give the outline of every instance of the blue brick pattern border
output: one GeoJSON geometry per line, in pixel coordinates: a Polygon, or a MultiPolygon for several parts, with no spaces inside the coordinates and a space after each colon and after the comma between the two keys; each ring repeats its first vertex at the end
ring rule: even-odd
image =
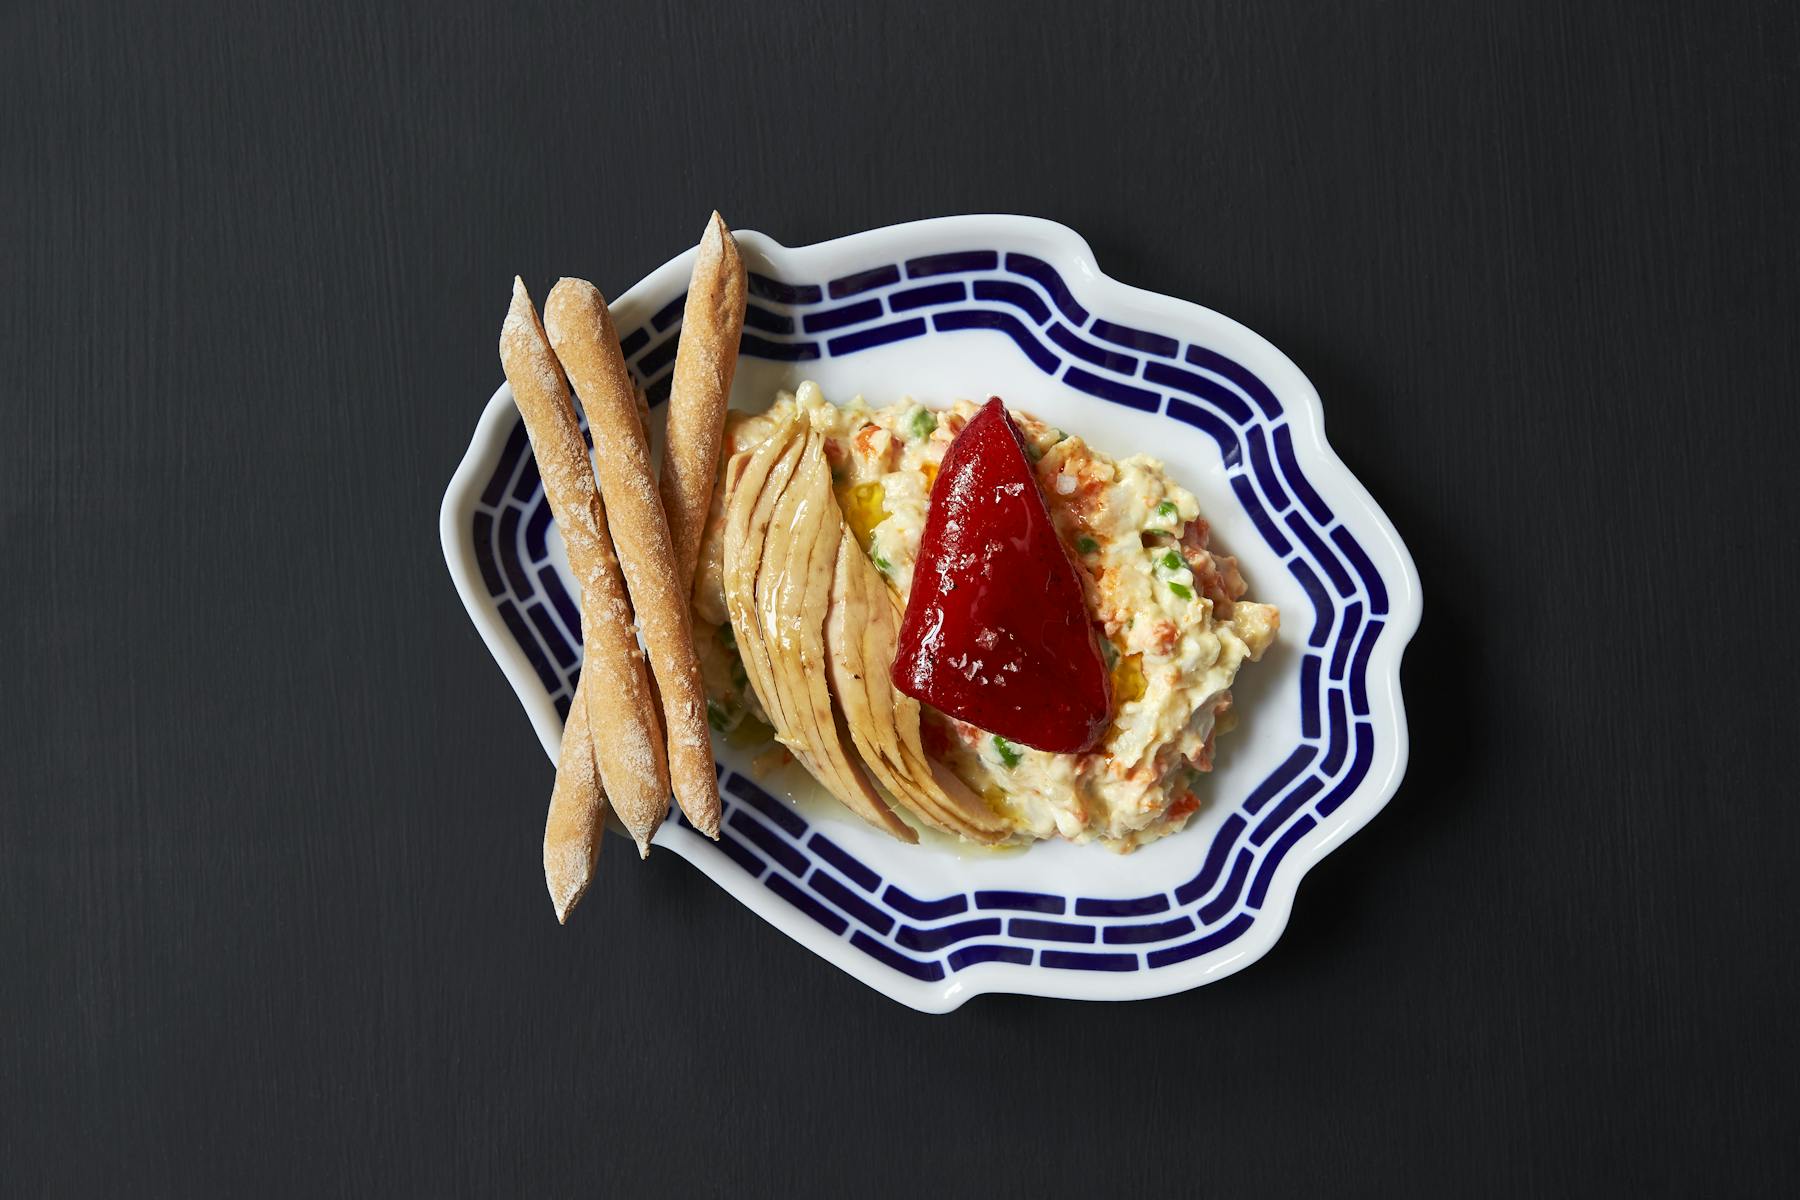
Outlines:
{"type": "MultiPolygon", "coordinates": [[[[1216,442],[1233,491],[1249,520],[1309,596],[1315,613],[1301,663],[1301,741],[1221,824],[1195,877],[1165,893],[1124,900],[999,891],[916,898],[884,879],[742,774],[723,769],[721,850],[754,880],[832,934],[906,976],[929,983],[989,961],[1072,971],[1154,971],[1226,947],[1250,928],[1286,852],[1349,797],[1366,776],[1375,751],[1365,672],[1389,613],[1387,589],[1367,554],[1299,470],[1286,415],[1272,390],[1245,367],[1207,347],[1090,315],[1048,263],[1027,255],[986,249],[876,265],[824,283],[795,283],[752,274],[741,354],[791,363],[838,357],[936,332],[976,331],[1007,338],[1045,374],[1098,399],[1190,424],[1216,442]]],[[[506,626],[564,716],[579,673],[579,613],[547,559],[548,510],[522,424],[514,426],[471,521],[480,576],[506,626]]],[[[635,378],[656,405],[667,396],[685,296],[677,296],[621,341],[635,378]]]]}

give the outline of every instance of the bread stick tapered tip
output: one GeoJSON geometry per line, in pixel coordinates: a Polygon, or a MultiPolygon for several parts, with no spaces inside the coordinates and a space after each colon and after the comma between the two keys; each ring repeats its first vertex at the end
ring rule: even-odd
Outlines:
{"type": "Polygon", "coordinates": [[[591,730],[582,689],[578,686],[559,748],[558,771],[546,821],[543,850],[545,880],[559,924],[565,924],[569,915],[588,890],[596,871],[608,807],[595,762],[591,730]]]}

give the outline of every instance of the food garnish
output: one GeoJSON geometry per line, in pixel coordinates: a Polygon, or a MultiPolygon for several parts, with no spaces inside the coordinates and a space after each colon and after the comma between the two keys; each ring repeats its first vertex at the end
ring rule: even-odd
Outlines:
{"type": "Polygon", "coordinates": [[[1081,581],[1056,530],[1021,435],[996,396],[967,423],[945,453],[933,489],[891,679],[899,690],[957,719],[1027,746],[1060,754],[1091,750],[1106,730],[1110,712],[1107,672],[1084,601],[1081,581]]]}

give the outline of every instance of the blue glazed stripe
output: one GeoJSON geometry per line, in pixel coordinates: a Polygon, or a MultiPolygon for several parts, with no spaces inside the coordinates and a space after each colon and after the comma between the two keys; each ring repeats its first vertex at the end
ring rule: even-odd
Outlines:
{"type": "Polygon", "coordinates": [[[1039,961],[1042,966],[1065,969],[1104,971],[1130,971],[1139,969],[1139,962],[1136,954],[1079,952],[1046,949],[1040,953],[1039,961]]]}
{"type": "Polygon", "coordinates": [[[873,290],[899,281],[900,275],[897,266],[887,265],[866,270],[831,281],[827,286],[827,291],[831,298],[839,299],[873,290]]]}
{"type": "Polygon", "coordinates": [[[472,518],[471,527],[475,558],[484,584],[490,596],[499,597],[507,594],[507,586],[501,579],[492,541],[494,534],[494,518],[487,512],[477,511],[472,518]]]}
{"type": "Polygon", "coordinates": [[[938,961],[922,961],[900,953],[862,932],[858,931],[852,935],[851,943],[871,956],[891,967],[920,980],[930,982],[942,979],[946,973],[944,968],[938,961]]]}
{"type": "Polygon", "coordinates": [[[998,265],[998,254],[993,251],[970,251],[948,253],[917,258],[905,263],[908,278],[919,278],[947,274],[994,270],[998,265]]]}
{"type": "Polygon", "coordinates": [[[1328,777],[1334,777],[1346,751],[1348,739],[1347,716],[1345,709],[1345,698],[1342,690],[1334,688],[1327,693],[1328,727],[1330,732],[1327,751],[1321,762],[1321,771],[1328,777]]]}
{"type": "Polygon", "coordinates": [[[767,868],[766,864],[752,851],[728,831],[721,830],[719,841],[720,848],[741,867],[754,877],[760,877],[767,868]]]}
{"type": "Polygon", "coordinates": [[[1249,825],[1244,814],[1237,813],[1228,818],[1212,842],[1200,872],[1192,879],[1175,890],[1175,900],[1184,907],[1193,904],[1212,890],[1237,839],[1249,825]]]}
{"type": "Polygon", "coordinates": [[[1370,711],[1367,693],[1367,663],[1374,644],[1382,629],[1383,621],[1371,621],[1364,631],[1363,637],[1353,656],[1349,679],[1353,710],[1357,716],[1368,716],[1370,711]]]}
{"type": "Polygon", "coordinates": [[[1060,364],[1060,360],[1035,337],[1025,326],[1009,313],[990,311],[959,311],[934,314],[933,327],[942,332],[973,329],[993,329],[1006,333],[1039,369],[1052,374],[1060,364]]]}
{"type": "Polygon", "coordinates": [[[769,301],[786,305],[808,305],[817,303],[823,298],[820,288],[814,285],[794,285],[751,272],[747,280],[747,289],[750,295],[769,301]]]}
{"type": "Polygon", "coordinates": [[[786,335],[794,332],[795,324],[792,316],[775,312],[752,304],[747,304],[744,321],[745,327],[769,333],[786,335]]]}
{"type": "Polygon", "coordinates": [[[1301,694],[1302,737],[1308,740],[1317,739],[1321,734],[1321,724],[1319,708],[1320,667],[1321,661],[1317,655],[1309,654],[1302,658],[1300,683],[1301,694]]]}
{"type": "Polygon", "coordinates": [[[846,877],[866,891],[873,892],[878,889],[881,881],[879,874],[859,861],[821,834],[815,832],[807,839],[807,845],[846,877]]]}
{"type": "Polygon", "coordinates": [[[1161,397],[1156,393],[1099,376],[1071,363],[1063,375],[1064,382],[1085,393],[1145,412],[1156,412],[1161,402],[1161,397]]]}
{"type": "Polygon", "coordinates": [[[1040,284],[1063,314],[1078,327],[1086,326],[1089,316],[1087,310],[1076,301],[1059,274],[1046,262],[1031,256],[1010,252],[1006,257],[1006,266],[1008,270],[1031,279],[1040,284]]]}
{"type": "Polygon", "coordinates": [[[1103,940],[1110,944],[1137,944],[1167,941],[1194,931],[1195,925],[1193,918],[1184,915],[1171,920],[1152,923],[1109,926],[1103,930],[1103,940]]]}
{"type": "Polygon", "coordinates": [[[840,915],[826,908],[779,873],[770,872],[762,882],[773,892],[821,925],[835,934],[842,934],[848,927],[848,922],[840,915]]]}
{"type": "Polygon", "coordinates": [[[1010,937],[1065,942],[1091,942],[1095,940],[1095,926],[1088,924],[1076,924],[1043,920],[1032,918],[1014,918],[1008,921],[1007,933],[1010,937]]]}
{"type": "Polygon", "coordinates": [[[1070,353],[1087,362],[1124,375],[1133,376],[1138,372],[1138,360],[1128,355],[1087,342],[1061,323],[1052,323],[1046,331],[1051,341],[1070,353]]]}
{"type": "Polygon", "coordinates": [[[1286,522],[1315,563],[1320,565],[1340,596],[1349,597],[1355,593],[1355,587],[1353,581],[1339,558],[1328,549],[1323,540],[1301,513],[1292,512],[1287,515],[1286,522]]]}
{"type": "Polygon", "coordinates": [[[1270,880],[1289,848],[1317,824],[1315,817],[1307,815],[1294,823],[1274,845],[1264,859],[1250,890],[1248,905],[1253,908],[1260,908],[1265,901],[1270,880]]]}
{"type": "Polygon", "coordinates": [[[541,646],[511,601],[501,600],[496,604],[497,610],[512,636],[519,645],[548,693],[554,693],[560,690],[561,683],[546,657],[541,646]]]}
{"type": "MultiPolygon", "coordinates": [[[[928,331],[984,333],[1008,338],[1046,379],[1148,413],[1162,412],[1209,435],[1244,512],[1314,605],[1314,618],[1300,667],[1301,743],[1219,823],[1196,875],[1171,893],[1120,899],[990,890],[944,896],[914,896],[814,829],[802,814],[735,772],[723,772],[724,825],[719,850],[775,896],[876,961],[923,981],[992,962],[1073,971],[1155,970],[1225,948],[1251,928],[1279,865],[1293,846],[1354,794],[1369,772],[1376,744],[1369,713],[1368,666],[1390,603],[1386,583],[1354,536],[1334,516],[1302,472],[1280,403],[1254,372],[1206,347],[1088,313],[1052,266],[1030,255],[975,250],[872,265],[824,284],[779,280],[753,273],[741,354],[774,362],[801,362],[904,342],[928,331]],[[1063,948],[1094,944],[1147,947],[1144,953],[1063,948]]],[[[579,670],[579,608],[547,561],[549,513],[522,425],[513,424],[468,527],[483,586],[560,714],[565,713],[579,670]]],[[[656,404],[666,397],[685,296],[676,296],[621,340],[634,375],[656,404]]]]}
{"type": "Polygon", "coordinates": [[[1243,474],[1231,476],[1230,481],[1232,488],[1260,533],[1277,555],[1286,556],[1292,547],[1264,508],[1251,483],[1243,474]]]}
{"type": "Polygon", "coordinates": [[[882,895],[883,900],[898,911],[911,918],[923,921],[938,920],[968,911],[969,903],[965,896],[955,895],[930,901],[916,899],[891,884],[882,895]]]}
{"type": "Polygon", "coordinates": [[[547,555],[547,533],[550,523],[551,514],[550,505],[535,505],[529,517],[524,531],[526,555],[526,560],[533,564],[541,563],[547,555]]]}
{"type": "Polygon", "coordinates": [[[802,319],[802,328],[808,333],[826,332],[870,321],[883,315],[884,310],[880,299],[870,299],[805,315],[802,319]]]}
{"type": "Polygon", "coordinates": [[[1314,625],[1308,639],[1308,646],[1315,649],[1325,647],[1330,639],[1335,611],[1333,602],[1318,577],[1302,560],[1296,559],[1289,564],[1290,572],[1300,584],[1311,602],[1315,615],[1314,625]]]}
{"type": "Polygon", "coordinates": [[[666,366],[673,362],[679,344],[679,333],[670,336],[646,353],[635,365],[635,369],[640,379],[646,381],[652,379],[666,366]]]}
{"type": "Polygon", "coordinates": [[[806,823],[792,808],[771,795],[742,775],[734,773],[725,785],[731,794],[743,800],[796,839],[800,838],[807,830],[806,823]]]}
{"type": "Polygon", "coordinates": [[[1168,896],[1161,894],[1119,900],[1094,899],[1082,898],[1075,901],[1075,914],[1082,916],[1134,916],[1149,915],[1167,911],[1170,906],[1168,896]]]}
{"type": "Polygon", "coordinates": [[[525,608],[525,614],[535,628],[558,665],[565,671],[579,659],[579,652],[564,638],[554,622],[545,603],[534,603],[525,608]]]}
{"type": "Polygon", "coordinates": [[[1280,464],[1283,477],[1312,517],[1320,526],[1328,526],[1334,518],[1332,512],[1318,495],[1299,468],[1293,449],[1291,430],[1284,424],[1276,429],[1274,436],[1277,458],[1280,464]]]}
{"type": "Polygon", "coordinates": [[[1041,325],[1050,319],[1050,309],[1038,292],[1028,286],[1005,280],[977,280],[972,288],[975,300],[996,301],[1017,307],[1026,313],[1037,324],[1041,325]]]}
{"type": "Polygon", "coordinates": [[[581,640],[580,615],[578,607],[557,579],[553,568],[547,564],[539,572],[539,582],[541,589],[549,598],[557,613],[567,637],[575,644],[579,644],[581,640]]]}
{"type": "Polygon", "coordinates": [[[1152,362],[1146,364],[1144,374],[1145,381],[1170,389],[1184,392],[1205,407],[1217,410],[1226,420],[1240,426],[1249,423],[1253,417],[1252,409],[1243,399],[1225,385],[1214,380],[1169,364],[1152,362]]]}
{"type": "Polygon", "coordinates": [[[1174,357],[1179,350],[1179,342],[1173,338],[1137,329],[1096,318],[1090,330],[1099,339],[1132,349],[1164,357],[1174,357]]]}
{"type": "Polygon", "coordinates": [[[894,927],[895,919],[877,906],[852,892],[849,887],[818,868],[807,881],[812,890],[835,907],[884,936],[894,927]]]}
{"type": "Polygon", "coordinates": [[[1207,925],[1215,924],[1234,908],[1243,888],[1244,882],[1255,856],[1251,850],[1247,848],[1241,850],[1233,865],[1231,872],[1217,896],[1200,908],[1198,915],[1202,924],[1207,925]]]}
{"type": "Polygon", "coordinates": [[[965,921],[927,929],[905,926],[900,927],[895,936],[895,942],[910,950],[930,953],[974,937],[993,936],[1001,933],[1001,921],[995,917],[965,921]]]}
{"type": "Polygon", "coordinates": [[[1034,893],[986,890],[974,893],[976,907],[983,909],[993,909],[1058,914],[1065,912],[1066,902],[1063,897],[1034,893]]]}
{"type": "Polygon", "coordinates": [[[1212,436],[1220,448],[1222,465],[1228,469],[1236,468],[1242,460],[1242,447],[1237,432],[1222,418],[1206,409],[1178,398],[1171,398],[1167,412],[1177,420],[1193,425],[1212,436]]]}
{"type": "Polygon", "coordinates": [[[1229,944],[1249,929],[1255,918],[1246,911],[1235,917],[1221,929],[1175,947],[1150,951],[1146,956],[1147,965],[1152,968],[1166,966],[1193,959],[1229,944]]]}
{"type": "Polygon", "coordinates": [[[1287,787],[1307,766],[1317,753],[1317,746],[1303,744],[1295,749],[1288,759],[1260,783],[1247,798],[1242,807],[1245,812],[1254,814],[1283,789],[1287,787]]]}
{"type": "Polygon", "coordinates": [[[481,496],[481,504],[491,511],[496,508],[512,479],[514,471],[524,455],[528,444],[528,436],[522,422],[517,422],[513,426],[497,462],[495,472],[490,478],[481,496]]]}
{"type": "Polygon", "coordinates": [[[1350,603],[1345,609],[1331,656],[1330,679],[1336,683],[1343,680],[1354,637],[1361,623],[1363,611],[1361,601],[1350,603]]]}
{"type": "Polygon", "coordinates": [[[780,835],[758,820],[743,808],[736,808],[727,817],[724,824],[760,850],[764,854],[797,878],[805,875],[809,864],[808,859],[797,848],[783,840],[780,835]]]}
{"type": "Polygon", "coordinates": [[[650,331],[646,328],[639,328],[620,340],[622,357],[629,360],[647,345],[650,339],[650,331]]]}
{"type": "Polygon", "coordinates": [[[1190,345],[1183,356],[1191,364],[1212,372],[1227,380],[1243,390],[1262,411],[1265,416],[1272,419],[1282,415],[1281,406],[1272,392],[1260,379],[1237,363],[1216,352],[1204,347],[1190,345]]]}
{"type": "Polygon", "coordinates": [[[1033,952],[1027,948],[999,945],[983,944],[952,951],[947,958],[951,971],[959,971],[971,966],[983,963],[1002,962],[1024,965],[1031,963],[1033,952]]]}
{"type": "Polygon", "coordinates": [[[1388,608],[1388,598],[1384,583],[1363,549],[1349,534],[1342,525],[1331,530],[1330,535],[1333,542],[1342,551],[1365,585],[1370,598],[1370,610],[1373,615],[1379,616],[1386,615],[1388,608]]]}
{"type": "Polygon", "coordinates": [[[1269,502],[1272,511],[1279,513],[1286,511],[1291,502],[1280,484],[1273,467],[1265,437],[1260,429],[1251,427],[1246,434],[1253,471],[1262,492],[1269,502]]]}
{"type": "Polygon", "coordinates": [[[818,360],[821,356],[819,345],[813,342],[774,342],[746,333],[740,336],[740,355],[787,362],[818,360]]]}
{"type": "Polygon", "coordinates": [[[668,302],[651,317],[650,324],[657,331],[665,330],[682,316],[686,298],[685,291],[668,302]]]}
{"type": "Polygon", "coordinates": [[[845,355],[866,349],[919,336],[926,331],[925,321],[920,317],[857,331],[831,339],[827,343],[828,352],[834,356],[845,355]]]}
{"type": "Polygon", "coordinates": [[[1298,810],[1324,787],[1324,780],[1318,775],[1309,775],[1299,781],[1293,789],[1274,807],[1270,810],[1250,836],[1250,845],[1259,847],[1298,810]]]}
{"type": "Polygon", "coordinates": [[[948,282],[918,287],[896,292],[887,297],[890,310],[896,313],[915,309],[965,300],[967,295],[965,285],[960,282],[948,282]]]}

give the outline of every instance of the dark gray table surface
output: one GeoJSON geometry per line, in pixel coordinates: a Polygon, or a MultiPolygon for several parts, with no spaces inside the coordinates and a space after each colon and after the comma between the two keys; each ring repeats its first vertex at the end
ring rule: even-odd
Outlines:
{"type": "Polygon", "coordinates": [[[1800,342],[1800,37],[1794,4],[941,5],[329,4],[114,5],[10,3],[0,17],[6,435],[0,442],[0,738],[0,1190],[9,1195],[1790,1194],[1799,1161],[1794,777],[1800,342]],[[1288,933],[1266,960],[1214,987],[1126,1007],[984,997],[949,1018],[918,1016],[852,981],[753,917],[671,853],[639,866],[612,840],[597,887],[568,929],[551,920],[537,859],[551,766],[453,594],[436,541],[438,499],[499,374],[494,346],[511,276],[587,275],[615,293],[694,239],[711,207],[793,245],[944,212],[1013,211],[1058,218],[1086,235],[1107,272],[1238,317],[1289,353],[1322,392],[1333,443],[1408,539],[1424,580],[1427,613],[1404,670],[1415,757],[1390,808],[1304,881],[1288,933]]]}

